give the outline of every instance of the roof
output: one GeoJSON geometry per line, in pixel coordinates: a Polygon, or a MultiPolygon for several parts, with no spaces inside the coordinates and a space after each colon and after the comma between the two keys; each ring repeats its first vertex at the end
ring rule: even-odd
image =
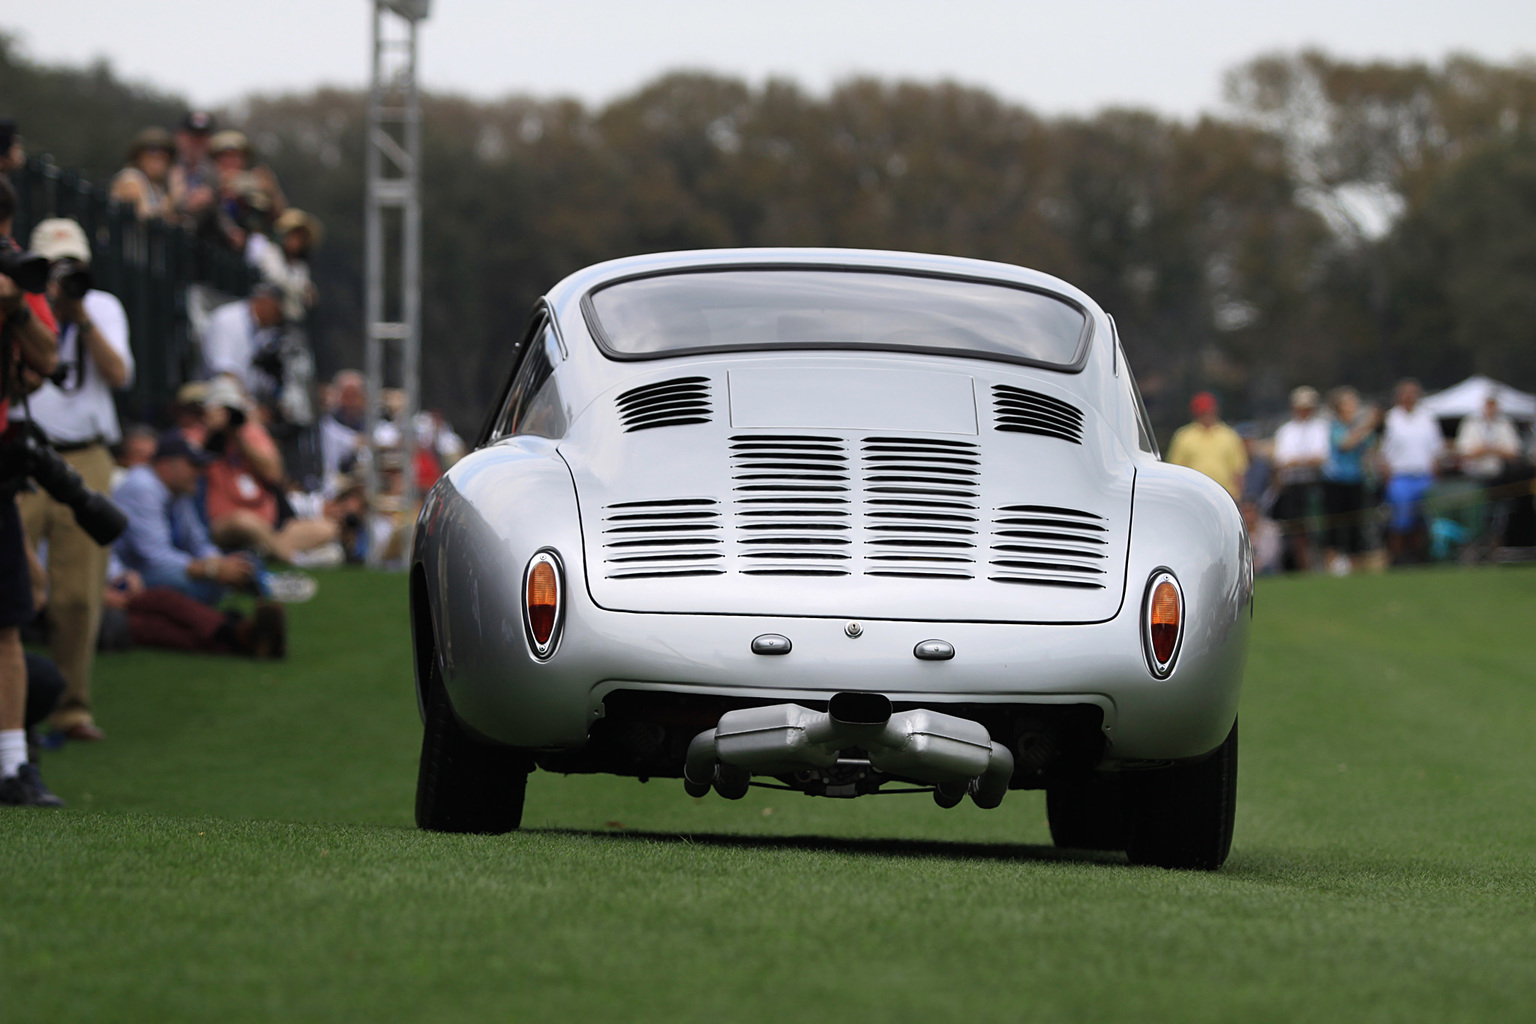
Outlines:
{"type": "Polygon", "coordinates": [[[1459,418],[1481,412],[1483,404],[1491,389],[1496,391],[1501,411],[1511,417],[1524,420],[1536,419],[1536,395],[1526,393],[1482,375],[1473,375],[1460,383],[1423,399],[1421,405],[1430,410],[1439,419],[1459,418]]]}

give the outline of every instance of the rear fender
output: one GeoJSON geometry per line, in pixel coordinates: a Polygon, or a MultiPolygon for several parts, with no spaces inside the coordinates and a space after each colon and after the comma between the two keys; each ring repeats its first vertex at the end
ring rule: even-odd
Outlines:
{"type": "MultiPolygon", "coordinates": [[[[1199,472],[1150,460],[1138,467],[1126,594],[1122,614],[1132,617],[1139,638],[1143,600],[1150,577],[1160,568],[1170,569],[1179,580],[1185,603],[1185,631],[1173,671],[1167,679],[1155,679],[1150,672],[1118,696],[1122,720],[1137,720],[1153,735],[1175,736],[1190,755],[1214,750],[1223,741],[1236,717],[1252,607],[1252,561],[1247,533],[1235,502],[1224,488],[1199,472]]],[[[1125,751],[1123,756],[1140,757],[1135,751],[1125,751]]]]}
{"type": "Polygon", "coordinates": [[[529,436],[480,449],[457,463],[433,490],[422,510],[413,562],[413,628],[417,650],[418,698],[429,657],[439,658],[445,685],[457,716],[472,729],[508,742],[496,724],[518,719],[536,707],[535,719],[552,722],[574,715],[563,731],[585,731],[584,709],[551,703],[547,709],[532,681],[538,665],[526,640],[521,599],[523,571],[534,554],[546,548],[555,550],[564,564],[566,605],[580,599],[584,572],[579,518],[571,475],[550,442],[529,436]],[[423,640],[431,643],[431,655],[423,652],[423,640]],[[418,579],[424,599],[415,597],[418,579]]]}

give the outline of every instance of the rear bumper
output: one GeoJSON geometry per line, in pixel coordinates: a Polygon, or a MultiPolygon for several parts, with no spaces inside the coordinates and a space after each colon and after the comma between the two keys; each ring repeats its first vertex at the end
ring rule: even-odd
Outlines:
{"type": "Polygon", "coordinates": [[[1112,760],[1175,759],[1199,756],[1218,746],[1236,715],[1248,626],[1247,610],[1223,615],[1224,624],[1192,618],[1172,676],[1156,680],[1145,665],[1135,610],[1126,607],[1110,622],[1086,625],[1032,625],[860,620],[860,636],[849,637],[845,619],[619,613],[581,603],[571,608],[560,650],[546,663],[530,657],[520,630],[503,629],[482,643],[444,645],[444,674],[456,711],[474,730],[503,743],[545,751],[571,750],[585,745],[590,728],[605,716],[605,700],[618,691],[655,691],[739,701],[821,703],[839,691],[878,691],[902,706],[993,705],[1091,705],[1101,710],[1106,756],[1112,760]],[[752,639],[771,632],[789,638],[793,648],[785,655],[752,654],[752,639]],[[954,658],[945,661],[919,660],[914,653],[917,644],[936,638],[954,646],[954,658]]]}

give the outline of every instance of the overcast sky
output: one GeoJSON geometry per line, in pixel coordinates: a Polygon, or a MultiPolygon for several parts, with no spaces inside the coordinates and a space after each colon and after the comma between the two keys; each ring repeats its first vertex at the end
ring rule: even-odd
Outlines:
{"type": "MultiPolygon", "coordinates": [[[[1437,60],[1456,50],[1503,62],[1536,54],[1536,2],[1527,0],[1289,0],[1283,3],[1183,0],[733,0],[432,0],[432,13],[421,29],[420,77],[427,88],[493,98],[516,92],[607,101],[672,68],[708,69],[760,83],[770,76],[785,76],[818,93],[844,77],[859,73],[930,81],[945,78],[981,86],[1045,114],[1088,113],[1107,105],[1139,105],[1182,116],[1220,108],[1221,72],[1261,52],[1317,46],[1344,57],[1437,60]]],[[[296,91],[327,83],[355,87],[367,82],[371,23],[369,0],[5,0],[0,29],[20,37],[25,53],[43,62],[81,64],[105,56],[120,73],[211,107],[253,92],[296,91]]]]}

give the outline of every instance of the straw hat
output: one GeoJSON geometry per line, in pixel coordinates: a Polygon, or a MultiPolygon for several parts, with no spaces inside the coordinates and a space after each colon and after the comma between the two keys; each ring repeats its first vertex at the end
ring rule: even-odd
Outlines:
{"type": "Polygon", "coordinates": [[[252,149],[248,139],[242,132],[235,130],[223,130],[214,134],[210,140],[209,151],[211,155],[216,156],[226,152],[239,151],[249,158],[252,154],[252,149]]]}
{"type": "Polygon", "coordinates": [[[159,150],[169,155],[175,154],[175,143],[171,134],[162,128],[150,127],[138,132],[131,145],[128,156],[130,162],[136,161],[143,153],[159,150]]]}
{"type": "Polygon", "coordinates": [[[311,248],[318,248],[323,237],[323,227],[319,219],[303,210],[291,207],[279,216],[274,225],[274,232],[279,239],[293,231],[303,229],[309,234],[311,248]]]}

